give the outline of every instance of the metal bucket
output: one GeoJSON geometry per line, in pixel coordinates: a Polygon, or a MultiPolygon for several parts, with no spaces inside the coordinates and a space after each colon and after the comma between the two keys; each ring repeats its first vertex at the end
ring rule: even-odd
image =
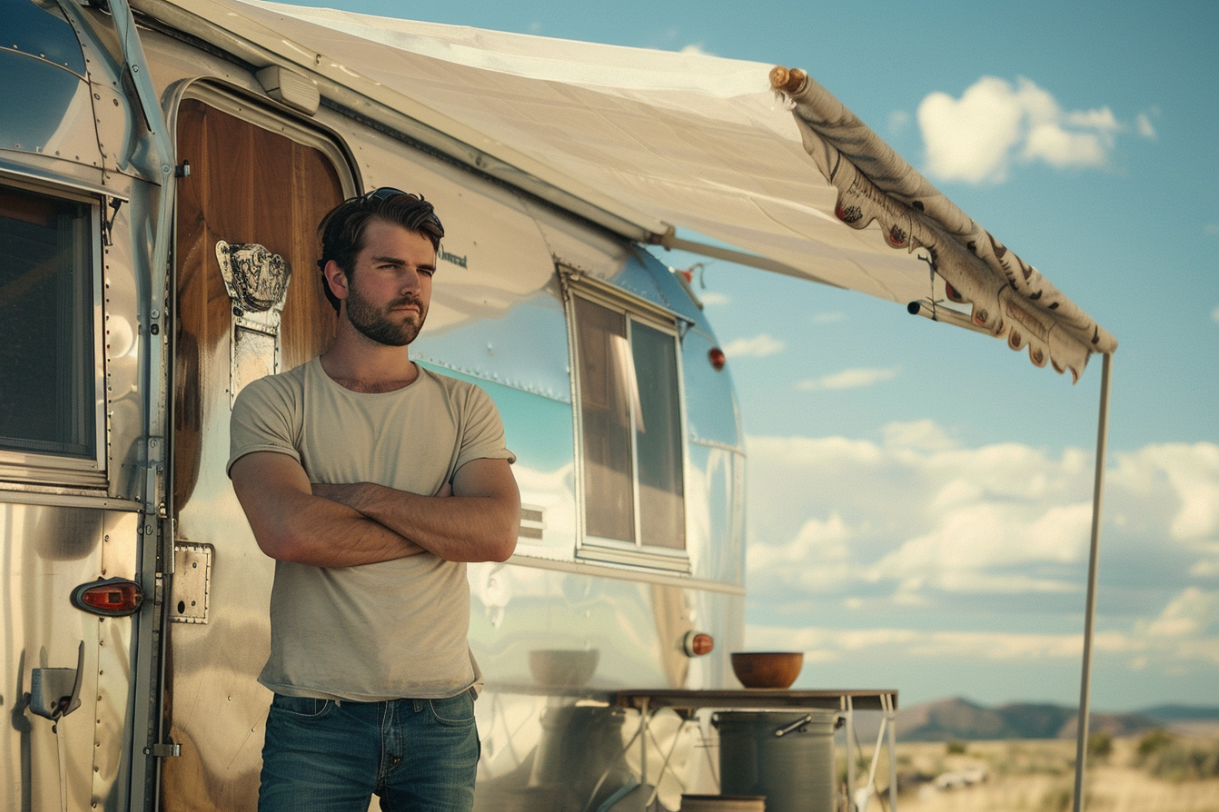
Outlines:
{"type": "Polygon", "coordinates": [[[833,732],[839,715],[831,711],[811,710],[798,713],[754,712],[721,712],[712,718],[719,732],[721,792],[727,795],[764,795],[766,812],[835,812],[833,732]]]}

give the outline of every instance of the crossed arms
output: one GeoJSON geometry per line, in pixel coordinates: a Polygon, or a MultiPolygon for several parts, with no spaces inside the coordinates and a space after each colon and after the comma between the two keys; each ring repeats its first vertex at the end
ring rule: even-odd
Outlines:
{"type": "Polygon", "coordinates": [[[288,455],[267,451],[250,453],[233,463],[229,476],[261,550],[273,559],[323,567],[345,567],[391,560],[428,551],[447,561],[505,561],[515,548],[520,512],[519,492],[507,460],[481,459],[464,464],[454,476],[451,488],[447,485],[435,496],[416,495],[372,483],[329,485],[311,483],[301,464],[288,455]]]}

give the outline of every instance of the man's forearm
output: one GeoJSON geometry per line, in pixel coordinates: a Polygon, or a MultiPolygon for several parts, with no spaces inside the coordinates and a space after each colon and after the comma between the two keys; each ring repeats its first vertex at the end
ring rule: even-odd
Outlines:
{"type": "Polygon", "coordinates": [[[281,452],[251,452],[235,461],[230,472],[234,488],[261,550],[275,560],[321,567],[348,567],[397,559],[423,552],[422,548],[396,532],[346,505],[314,495],[306,473],[297,460],[281,452]]]}
{"type": "Polygon", "coordinates": [[[445,560],[470,562],[508,559],[514,549],[519,519],[519,503],[492,496],[420,496],[370,482],[342,485],[313,485],[315,494],[338,502],[445,560]]]}
{"type": "Polygon", "coordinates": [[[261,547],[271,558],[319,567],[347,567],[392,560],[424,552],[423,548],[375,520],[346,505],[316,496],[301,494],[280,504],[279,516],[268,516],[269,521],[253,528],[261,547]]]}

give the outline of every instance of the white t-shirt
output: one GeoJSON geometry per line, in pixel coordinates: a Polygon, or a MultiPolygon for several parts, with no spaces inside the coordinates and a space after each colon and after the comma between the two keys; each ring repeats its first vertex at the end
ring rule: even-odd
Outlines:
{"type": "MultiPolygon", "coordinates": [[[[482,683],[467,641],[470,603],[465,562],[448,562],[426,552],[396,560],[344,568],[327,568],[277,561],[271,601],[271,655],[258,680],[270,690],[286,695],[376,702],[400,698],[445,698],[482,683]]],[[[370,482],[417,494],[435,494],[464,464],[474,459],[516,459],[506,447],[502,423],[494,403],[480,387],[419,368],[419,377],[407,387],[386,393],[356,393],[332,381],[316,358],[292,371],[250,382],[238,395],[231,417],[231,453],[227,468],[243,455],[261,450],[288,454],[299,461],[312,482],[331,484],[370,482]]]]}

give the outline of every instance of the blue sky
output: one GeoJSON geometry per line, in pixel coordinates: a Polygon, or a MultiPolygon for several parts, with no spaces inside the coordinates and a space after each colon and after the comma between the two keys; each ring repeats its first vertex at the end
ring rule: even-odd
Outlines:
{"type": "MultiPolygon", "coordinates": [[[[424,6],[379,0],[323,0],[312,5],[538,35],[669,50],[696,49],[715,55],[805,68],[986,229],[1028,260],[1117,337],[1093,701],[1098,709],[1125,710],[1169,701],[1219,705],[1219,277],[1214,256],[1219,252],[1219,67],[1217,3],[1045,2],[836,5],[796,4],[776,15],[736,2],[501,3],[462,0],[424,6]]],[[[906,704],[955,694],[983,701],[1077,701],[1100,360],[1095,358],[1077,386],[991,339],[908,316],[900,306],[676,252],[660,255],[675,268],[705,263],[695,280],[730,358],[748,436],[750,564],[747,643],[753,648],[802,648],[810,652],[800,685],[897,686],[906,704]]]]}

